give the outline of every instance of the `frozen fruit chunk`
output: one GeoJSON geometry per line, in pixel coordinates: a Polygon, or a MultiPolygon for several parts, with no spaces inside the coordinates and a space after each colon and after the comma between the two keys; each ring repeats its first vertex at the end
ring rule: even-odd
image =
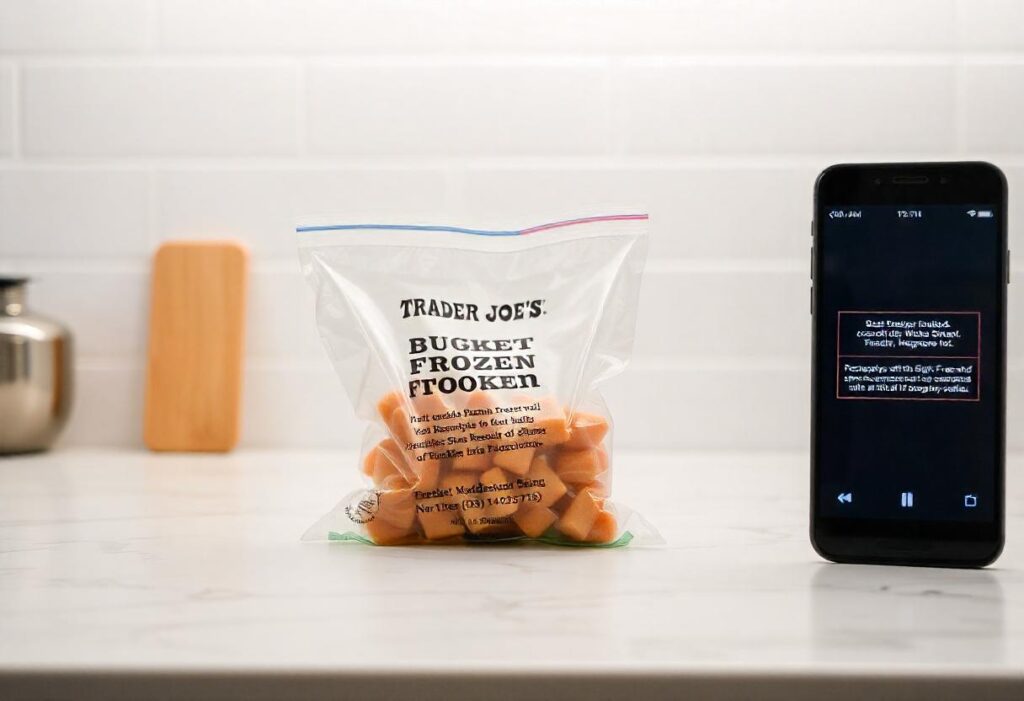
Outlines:
{"type": "Polygon", "coordinates": [[[586,538],[587,542],[602,543],[608,543],[613,541],[616,537],[618,526],[616,519],[610,512],[602,510],[597,516],[592,527],[586,538]]]}
{"type": "Polygon", "coordinates": [[[434,540],[439,540],[462,535],[465,530],[458,509],[446,509],[443,504],[432,506],[429,511],[419,511],[417,517],[427,539],[434,540]]]}
{"type": "Polygon", "coordinates": [[[566,415],[563,409],[554,397],[550,396],[538,398],[523,394],[513,395],[510,406],[515,407],[520,407],[521,413],[512,416],[520,416],[523,423],[519,424],[526,432],[521,438],[541,443],[541,448],[549,448],[565,442],[569,437],[569,432],[566,415]]]}
{"type": "Polygon", "coordinates": [[[406,444],[412,442],[414,435],[409,414],[403,407],[396,407],[387,423],[388,428],[393,438],[404,450],[406,444]]]}
{"type": "Polygon", "coordinates": [[[384,395],[377,403],[377,411],[385,423],[389,423],[396,409],[402,406],[403,401],[402,397],[398,392],[392,391],[384,395]]]}
{"type": "Polygon", "coordinates": [[[608,432],[609,428],[607,420],[602,416],[595,414],[583,412],[577,412],[574,416],[569,429],[570,435],[568,439],[562,446],[563,448],[579,450],[596,447],[601,443],[608,432]]]}
{"type": "Polygon", "coordinates": [[[492,413],[496,404],[494,399],[488,392],[481,390],[476,390],[466,395],[466,401],[464,405],[465,409],[477,411],[480,410],[488,410],[492,413]]]}
{"type": "Polygon", "coordinates": [[[396,545],[416,542],[419,538],[413,527],[401,528],[381,518],[375,518],[365,524],[366,532],[377,545],[396,545]]]}
{"type": "Polygon", "coordinates": [[[377,485],[383,490],[387,490],[391,491],[398,490],[409,490],[412,486],[404,478],[402,475],[395,473],[385,478],[377,485]]]}
{"type": "MultiPolygon", "coordinates": [[[[486,506],[486,498],[502,492],[483,493],[476,491],[469,491],[481,484],[484,478],[483,474],[472,472],[451,472],[442,479],[442,487],[451,490],[451,495],[447,499],[458,506],[465,528],[474,534],[500,535],[511,534],[515,527],[508,516],[494,516],[486,506]]],[[[488,478],[490,484],[499,484],[501,471],[493,468],[488,478]]]]}
{"type": "Polygon", "coordinates": [[[382,519],[399,528],[411,528],[415,518],[415,501],[411,489],[380,491],[378,509],[374,520],[382,519]]]}
{"type": "MultiPolygon", "coordinates": [[[[459,445],[464,454],[453,458],[451,464],[452,469],[471,470],[485,470],[491,466],[491,455],[487,447],[493,442],[489,440],[471,440],[467,443],[459,445]]],[[[464,410],[468,413],[462,418],[467,421],[472,421],[478,423],[478,428],[468,431],[464,435],[468,440],[469,434],[484,435],[493,431],[490,427],[479,424],[489,419],[491,413],[483,414],[474,413],[484,411],[493,412],[495,404],[488,392],[477,390],[468,395],[464,410]]]]}
{"type": "Polygon", "coordinates": [[[565,412],[553,397],[546,397],[539,400],[540,410],[531,414],[533,419],[532,428],[539,429],[544,433],[534,435],[546,447],[552,447],[566,442],[570,437],[570,433],[565,412]]]}
{"type": "Polygon", "coordinates": [[[534,538],[539,537],[551,527],[557,519],[557,515],[548,508],[530,503],[524,503],[516,512],[512,518],[526,536],[534,538]]]}
{"type": "Polygon", "coordinates": [[[515,512],[518,507],[514,482],[508,475],[499,468],[494,467],[480,475],[480,483],[486,487],[490,487],[494,490],[486,490],[480,495],[487,505],[485,509],[486,515],[493,517],[508,516],[515,512]]]}
{"type": "Polygon", "coordinates": [[[398,474],[404,478],[410,476],[404,454],[397,444],[393,439],[388,438],[381,441],[368,452],[364,462],[364,472],[371,476],[375,484],[379,486],[390,476],[398,474]]]}
{"type": "Polygon", "coordinates": [[[540,455],[533,460],[529,471],[524,479],[527,486],[520,490],[524,494],[535,492],[540,494],[540,501],[531,503],[548,507],[552,506],[568,492],[566,486],[550,466],[546,456],[540,455]]]}
{"type": "Polygon", "coordinates": [[[430,395],[422,395],[412,399],[412,403],[416,416],[423,422],[444,421],[440,417],[447,412],[449,408],[439,394],[432,394],[430,395]]]}
{"type": "Polygon", "coordinates": [[[592,529],[601,510],[601,500],[597,498],[588,490],[584,489],[575,497],[560,519],[556,522],[556,528],[562,533],[575,540],[582,541],[586,539],[592,529]]]}
{"type": "Polygon", "coordinates": [[[441,471],[440,461],[429,460],[419,463],[414,463],[412,470],[415,480],[413,484],[418,490],[427,491],[435,489],[438,485],[441,471]]]}
{"type": "Polygon", "coordinates": [[[517,475],[527,474],[536,451],[536,447],[512,447],[525,441],[521,439],[512,439],[512,441],[501,444],[498,452],[494,453],[493,462],[495,466],[503,468],[517,475]]]}
{"type": "Polygon", "coordinates": [[[607,471],[607,455],[602,448],[592,448],[583,450],[560,450],[555,458],[555,470],[561,479],[565,482],[576,485],[587,485],[597,480],[598,476],[607,471]]]}

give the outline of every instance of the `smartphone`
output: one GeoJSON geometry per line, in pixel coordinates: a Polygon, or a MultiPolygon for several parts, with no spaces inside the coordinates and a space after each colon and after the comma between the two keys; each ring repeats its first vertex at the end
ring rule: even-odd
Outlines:
{"type": "Polygon", "coordinates": [[[811,540],[819,555],[836,562],[975,567],[994,562],[1004,543],[1006,294],[1009,277],[1006,180],[1000,170],[987,162],[842,164],[824,170],[816,181],[811,256],[812,367],[811,540]]]}

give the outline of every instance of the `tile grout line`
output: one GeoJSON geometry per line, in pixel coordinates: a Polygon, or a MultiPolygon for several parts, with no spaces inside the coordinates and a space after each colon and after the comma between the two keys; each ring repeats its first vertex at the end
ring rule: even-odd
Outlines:
{"type": "MultiPolygon", "coordinates": [[[[205,158],[141,155],[117,157],[28,157],[16,163],[0,158],[0,170],[75,171],[115,170],[120,171],[144,170],[149,167],[178,172],[205,170],[216,172],[251,171],[283,172],[328,171],[350,172],[367,170],[376,172],[441,170],[453,165],[464,169],[511,172],[587,170],[596,172],[633,170],[666,171],[741,170],[764,171],[819,169],[824,163],[845,160],[868,161],[891,160],[930,160],[955,155],[953,149],[909,152],[822,152],[808,155],[788,152],[765,156],[752,153],[724,153],[712,155],[682,154],[674,156],[655,157],[638,155],[600,156],[503,157],[497,156],[429,156],[412,158],[385,156],[344,158],[334,155],[319,156],[315,154],[282,158],[251,156],[205,158]]],[[[1024,153],[1013,151],[985,151],[984,155],[999,158],[1000,162],[1016,167],[1024,167],[1024,153]]]]}
{"type": "Polygon", "coordinates": [[[11,150],[10,161],[19,165],[23,160],[23,131],[22,124],[24,123],[22,91],[23,79],[21,66],[15,61],[10,64],[11,72],[11,86],[10,90],[11,110],[11,150]]]}
{"type": "MultiPolygon", "coordinates": [[[[426,51],[387,53],[366,52],[338,53],[323,51],[240,50],[229,53],[221,50],[177,50],[164,48],[160,39],[159,13],[155,12],[147,26],[149,48],[137,49],[80,50],[63,52],[51,50],[19,50],[6,54],[29,63],[50,65],[65,64],[114,66],[138,64],[141,59],[153,66],[191,65],[204,64],[212,66],[287,64],[299,59],[314,64],[342,67],[421,65],[443,67],[461,65],[488,66],[600,66],[611,59],[625,65],[710,66],[874,66],[950,65],[949,48],[902,52],[880,50],[842,51],[826,54],[813,50],[788,52],[772,50],[745,52],[726,51],[682,52],[610,52],[592,51],[562,52],[544,51],[489,53],[485,52],[449,53],[426,51]]],[[[1024,49],[996,51],[970,50],[967,57],[972,62],[984,64],[1024,64],[1024,49]]]]}

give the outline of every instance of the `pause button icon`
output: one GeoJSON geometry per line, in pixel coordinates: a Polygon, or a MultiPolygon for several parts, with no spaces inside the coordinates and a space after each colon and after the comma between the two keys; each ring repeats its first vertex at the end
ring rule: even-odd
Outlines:
{"type": "Polygon", "coordinates": [[[905,508],[912,508],[914,505],[914,497],[913,492],[901,492],[901,506],[905,508]]]}

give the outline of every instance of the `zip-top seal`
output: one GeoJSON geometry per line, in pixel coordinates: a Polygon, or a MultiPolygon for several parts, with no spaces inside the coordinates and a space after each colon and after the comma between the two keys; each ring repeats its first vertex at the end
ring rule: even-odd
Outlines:
{"type": "Polygon", "coordinates": [[[645,213],[625,213],[584,217],[547,223],[522,229],[509,229],[503,230],[479,229],[439,225],[389,224],[374,223],[358,224],[337,224],[297,226],[296,233],[367,230],[441,232],[472,235],[502,237],[523,236],[544,231],[572,226],[621,221],[646,221],[649,216],[645,213]]]}

